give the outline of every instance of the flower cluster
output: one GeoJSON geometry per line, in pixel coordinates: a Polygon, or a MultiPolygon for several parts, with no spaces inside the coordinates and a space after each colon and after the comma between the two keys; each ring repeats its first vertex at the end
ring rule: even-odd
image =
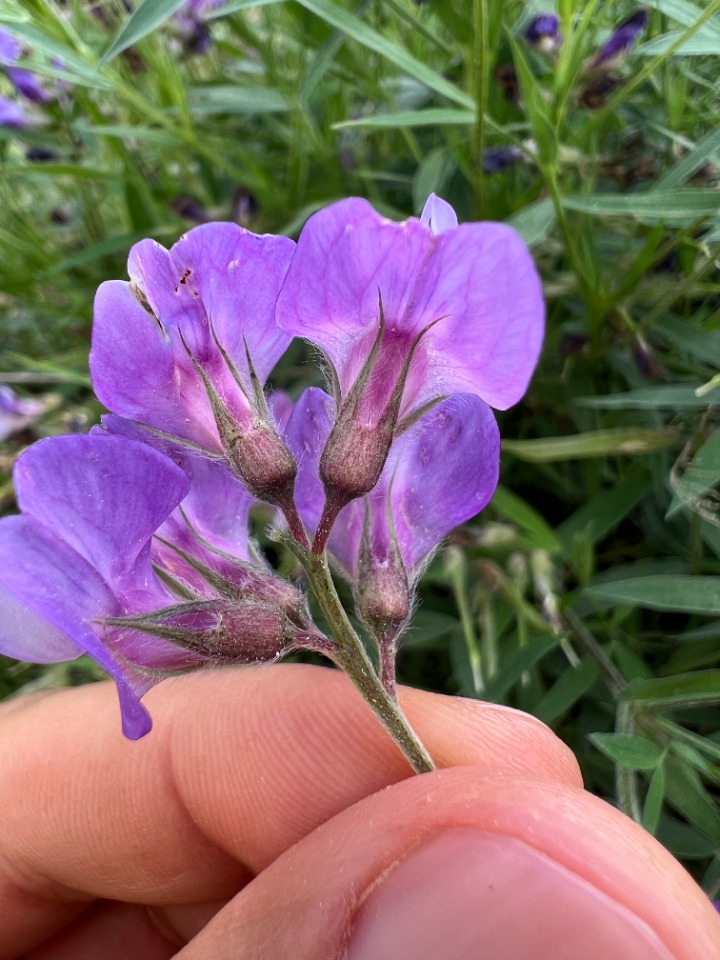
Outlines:
{"type": "Polygon", "coordinates": [[[341,636],[324,636],[311,620],[302,590],[274,573],[248,535],[250,510],[257,501],[270,505],[278,537],[296,554],[333,628],[327,555],[353,586],[357,613],[377,645],[382,686],[393,698],[395,646],[411,615],[414,585],[431,553],[452,528],[479,513],[492,496],[499,475],[499,434],[491,408],[506,409],[522,397],[542,347],[544,312],[539,278],[525,245],[509,227],[494,223],[459,224],[450,205],[432,195],[421,217],[398,223],[384,219],[363,199],[342,200],[312,216],[296,244],[284,236],[258,236],[230,222],[196,226],[169,250],[148,239],[133,247],[128,262],[129,282],[107,281],[98,290],[90,362],[95,392],[111,413],[87,435],[44,439],[20,456],[14,473],[20,514],[0,521],[0,652],[47,663],[88,653],[113,676],[118,686],[125,734],[136,739],[151,727],[141,696],[173,671],[195,669],[209,663],[268,662],[298,647],[322,652],[344,665],[341,636]],[[296,399],[264,391],[267,378],[294,336],[308,340],[322,356],[329,391],[309,387],[296,399]]]}

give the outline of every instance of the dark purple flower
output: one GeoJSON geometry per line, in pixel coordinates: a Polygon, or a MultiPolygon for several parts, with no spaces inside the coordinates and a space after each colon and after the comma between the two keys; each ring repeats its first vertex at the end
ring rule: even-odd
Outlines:
{"type": "Polygon", "coordinates": [[[178,28],[183,35],[184,45],[189,52],[196,54],[204,54],[210,48],[212,41],[210,30],[206,22],[206,18],[211,11],[222,4],[225,0],[187,0],[176,13],[174,19],[178,28]]]}
{"type": "Polygon", "coordinates": [[[47,403],[33,398],[21,398],[8,386],[0,385],[0,440],[4,440],[13,433],[23,429],[47,409],[47,403]]]}
{"type": "Polygon", "coordinates": [[[562,43],[562,36],[560,32],[560,20],[555,14],[541,14],[533,19],[524,30],[524,37],[530,44],[545,52],[552,52],[558,49],[562,43]]]}
{"type": "Polygon", "coordinates": [[[288,237],[257,236],[232,223],[212,223],[192,229],[169,251],[150,239],[133,246],[127,265],[132,282],[112,281],[103,283],[97,292],[90,365],[97,396],[113,412],[201,448],[214,457],[226,457],[256,495],[263,496],[262,483],[283,485],[294,472],[294,464],[287,463],[259,391],[292,338],[277,328],[274,319],[275,301],[293,254],[294,244],[288,237]],[[236,461],[252,447],[257,478],[243,473],[248,465],[236,461]],[[277,477],[268,475],[277,467],[277,477]]]}
{"type": "Polygon", "coordinates": [[[609,39],[590,62],[589,68],[593,70],[601,69],[605,70],[610,69],[622,61],[640,35],[645,31],[648,21],[648,13],[646,9],[639,8],[616,28],[609,39]]]}
{"type": "Polygon", "coordinates": [[[487,148],[483,153],[483,172],[488,175],[496,173],[513,166],[525,158],[523,151],[513,145],[487,148]]]}
{"type": "Polygon", "coordinates": [[[0,96],[0,126],[15,127],[19,128],[24,127],[27,123],[27,117],[21,105],[16,101],[1,95],[0,96]]]}

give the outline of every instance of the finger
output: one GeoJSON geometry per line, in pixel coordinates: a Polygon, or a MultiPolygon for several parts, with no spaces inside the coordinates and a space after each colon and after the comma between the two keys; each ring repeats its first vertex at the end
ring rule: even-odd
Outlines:
{"type": "Polygon", "coordinates": [[[474,768],[456,768],[405,781],[366,799],[317,829],[258,876],[177,956],[178,960],[396,960],[399,956],[421,960],[608,960],[717,960],[720,941],[720,919],[707,898],[670,854],[639,826],[607,804],[577,788],[554,781],[484,775],[474,768]]]}
{"type": "MultiPolygon", "coordinates": [[[[120,733],[115,696],[110,685],[93,685],[28,702],[0,716],[0,801],[4,825],[0,843],[0,959],[39,942],[67,918],[62,905],[75,913],[90,896],[161,905],[202,903],[228,898],[289,846],[350,804],[411,774],[407,764],[347,680],[334,670],[290,665],[197,674],[162,684],[146,698],[155,720],[154,732],[138,743],[125,741],[120,733]]],[[[415,691],[404,691],[403,702],[411,721],[441,764],[476,764],[481,771],[496,769],[546,775],[568,782],[579,782],[573,754],[538,721],[512,710],[415,691]]]]}
{"type": "Polygon", "coordinates": [[[85,913],[49,942],[25,955],[22,960],[98,960],[99,955],[104,960],[126,960],[129,956],[135,960],[169,960],[176,955],[177,941],[171,942],[163,936],[144,907],[134,905],[101,901],[89,908],[85,913]]]}

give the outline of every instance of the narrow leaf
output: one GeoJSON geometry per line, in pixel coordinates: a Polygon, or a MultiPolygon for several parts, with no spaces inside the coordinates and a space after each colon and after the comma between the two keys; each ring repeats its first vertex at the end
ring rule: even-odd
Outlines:
{"type": "Polygon", "coordinates": [[[148,35],[166,21],[183,6],[185,0],[141,0],[113,38],[100,59],[99,66],[103,67],[119,54],[148,35]]]}

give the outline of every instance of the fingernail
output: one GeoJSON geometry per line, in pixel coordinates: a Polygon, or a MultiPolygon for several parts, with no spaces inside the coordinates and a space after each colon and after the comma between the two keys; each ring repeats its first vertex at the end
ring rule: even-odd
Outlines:
{"type": "Polygon", "coordinates": [[[464,828],[446,830],[418,848],[392,868],[369,891],[355,917],[345,960],[545,960],[673,960],[673,956],[644,921],[565,867],[518,839],[464,828]]]}

